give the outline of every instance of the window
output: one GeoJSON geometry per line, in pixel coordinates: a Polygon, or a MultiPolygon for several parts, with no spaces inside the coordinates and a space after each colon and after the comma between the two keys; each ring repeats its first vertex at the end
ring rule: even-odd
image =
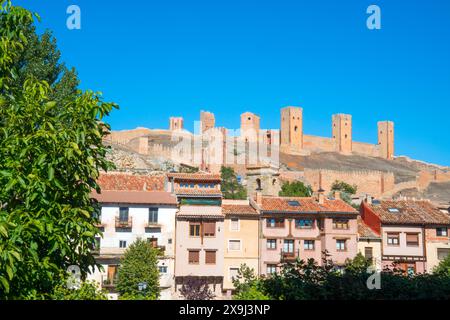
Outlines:
{"type": "Polygon", "coordinates": [[[215,235],[216,223],[214,222],[204,222],[203,225],[203,235],[206,237],[214,237],[215,235]]]}
{"type": "Polygon", "coordinates": [[[191,264],[199,264],[199,250],[189,250],[188,253],[188,263],[191,264]]]}
{"type": "Polygon", "coordinates": [[[300,204],[299,201],[288,201],[288,205],[291,206],[297,207],[301,205],[300,204]]]}
{"type": "Polygon", "coordinates": [[[271,274],[276,273],[277,269],[276,271],[276,265],[274,264],[267,264],[266,271],[267,274],[271,274]]]}
{"type": "Polygon", "coordinates": [[[167,274],[168,268],[167,266],[166,266],[160,266],[158,267],[159,273],[165,274],[166,272],[167,274]]]}
{"type": "Polygon", "coordinates": [[[371,247],[365,247],[365,253],[364,251],[365,255],[364,253],[366,259],[371,260],[373,259],[373,248],[371,247]]]}
{"type": "Polygon", "coordinates": [[[283,247],[283,252],[286,253],[294,253],[294,240],[293,240],[287,239],[289,240],[284,240],[283,247]]]}
{"type": "Polygon", "coordinates": [[[419,246],[419,234],[408,234],[407,232],[406,236],[406,240],[407,246],[419,246]]]}
{"type": "Polygon", "coordinates": [[[333,228],[336,229],[349,229],[349,220],[347,219],[333,219],[333,228]]]}
{"type": "Polygon", "coordinates": [[[239,231],[239,219],[237,218],[231,218],[230,221],[230,230],[233,231],[239,231]]]}
{"type": "Polygon", "coordinates": [[[304,250],[314,250],[315,246],[315,241],[313,240],[304,240],[304,250]]]}
{"type": "Polygon", "coordinates": [[[346,251],[346,240],[342,239],[337,239],[336,242],[336,250],[339,251],[346,251]]]}
{"type": "Polygon", "coordinates": [[[400,212],[399,209],[395,208],[388,208],[388,211],[391,213],[399,213],[400,212]]]}
{"type": "Polygon", "coordinates": [[[158,245],[158,239],[154,237],[150,237],[152,238],[147,238],[147,243],[149,243],[151,247],[156,248],[158,245]]]}
{"type": "Polygon", "coordinates": [[[205,263],[208,264],[215,264],[216,262],[216,251],[207,250],[206,252],[205,250],[205,263]]]}
{"type": "Polygon", "coordinates": [[[267,239],[267,249],[274,250],[275,250],[277,246],[277,242],[276,239],[267,239]]]}
{"type": "Polygon", "coordinates": [[[313,227],[313,220],[311,219],[296,219],[295,222],[295,226],[296,228],[309,229],[313,227]]]}
{"type": "Polygon", "coordinates": [[[241,241],[239,240],[229,240],[228,245],[228,249],[230,250],[237,251],[241,250],[241,241]]]}
{"type": "Polygon", "coordinates": [[[229,279],[232,280],[235,278],[237,278],[239,273],[239,268],[235,267],[230,267],[229,272],[229,279]]]}
{"type": "Polygon", "coordinates": [[[393,246],[398,246],[399,244],[399,234],[388,234],[387,237],[387,244],[393,246]]]}
{"type": "Polygon", "coordinates": [[[448,231],[446,227],[440,227],[436,228],[436,235],[439,236],[447,237],[448,235],[448,231]]]}
{"type": "Polygon", "coordinates": [[[127,246],[127,241],[123,240],[120,240],[119,243],[119,248],[126,248],[127,246]]]}
{"type": "Polygon", "coordinates": [[[438,260],[444,260],[450,253],[450,249],[446,248],[438,248],[437,251],[438,260]]]}
{"type": "Polygon", "coordinates": [[[284,219],[280,218],[277,219],[273,218],[268,218],[266,221],[266,226],[269,228],[284,228],[284,219]]]}
{"type": "Polygon", "coordinates": [[[149,208],[149,217],[148,222],[150,223],[157,224],[158,222],[158,208],[149,208]]]}
{"type": "Polygon", "coordinates": [[[168,244],[172,244],[172,238],[169,238],[168,240],[168,244]]]}
{"type": "Polygon", "coordinates": [[[193,237],[199,237],[200,235],[200,223],[190,223],[190,236],[193,237]]]}
{"type": "Polygon", "coordinates": [[[122,222],[128,222],[129,212],[129,208],[127,207],[120,207],[119,212],[119,221],[122,222]]]}

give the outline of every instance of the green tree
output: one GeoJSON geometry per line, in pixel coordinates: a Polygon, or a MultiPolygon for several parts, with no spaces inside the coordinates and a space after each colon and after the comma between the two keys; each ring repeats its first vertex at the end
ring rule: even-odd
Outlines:
{"type": "MultiPolygon", "coordinates": [[[[61,54],[57,47],[56,40],[50,30],[46,30],[42,35],[38,35],[33,20],[23,20],[15,26],[21,31],[24,38],[22,43],[23,47],[14,60],[12,66],[16,71],[16,76],[12,85],[18,90],[23,87],[24,83],[29,77],[33,77],[39,81],[46,81],[52,89],[49,93],[49,98],[57,102],[61,105],[64,101],[75,98],[77,94],[77,89],[79,82],[75,68],[69,69],[60,60],[61,54]]],[[[7,20],[5,15],[0,15],[0,30],[7,27],[7,20]]]]}
{"type": "Polygon", "coordinates": [[[270,300],[269,296],[263,292],[263,288],[261,280],[256,277],[254,270],[247,266],[246,264],[241,265],[236,278],[232,279],[235,289],[235,293],[233,297],[234,300],[270,300]]]}
{"type": "Polygon", "coordinates": [[[157,299],[160,294],[159,282],[158,259],[160,253],[159,249],[154,248],[144,240],[138,238],[126,251],[120,265],[118,272],[117,290],[123,298],[130,299],[139,299],[143,300],[152,299],[157,299]],[[139,284],[145,284],[145,288],[143,287],[139,288],[139,284]]]}
{"type": "Polygon", "coordinates": [[[230,167],[226,167],[222,166],[221,171],[221,180],[222,178],[221,188],[223,195],[224,199],[240,199],[242,200],[247,198],[247,192],[245,188],[238,182],[236,172],[230,167]]]}
{"type": "Polygon", "coordinates": [[[57,286],[65,279],[68,266],[76,265],[80,267],[83,279],[96,262],[90,251],[95,247],[95,235],[100,232],[95,226],[99,206],[89,197],[92,189],[100,190],[96,181],[100,170],[109,170],[113,164],[105,159],[107,150],[103,145],[102,140],[109,130],[109,126],[101,121],[116,105],[104,102],[98,93],[77,91],[75,95],[61,100],[55,99],[57,90],[47,82],[28,72],[21,73],[19,66],[28,44],[26,28],[34,22],[34,15],[24,8],[13,6],[11,1],[0,0],[0,135],[0,232],[0,299],[49,298],[57,286]],[[17,85],[20,76],[24,76],[23,84],[17,85]]]}
{"type": "Polygon", "coordinates": [[[60,285],[55,288],[54,292],[51,296],[51,300],[108,300],[107,291],[100,289],[97,283],[88,281],[84,281],[86,282],[82,282],[80,288],[76,289],[69,289],[64,285],[60,285]]]}
{"type": "Polygon", "coordinates": [[[433,273],[440,275],[450,276],[450,253],[446,258],[439,263],[433,270],[433,273]]]}
{"type": "MultiPolygon", "coordinates": [[[[352,202],[352,195],[356,194],[357,190],[357,186],[355,185],[351,185],[345,182],[336,180],[333,184],[332,183],[330,196],[333,196],[334,191],[339,191],[341,194],[341,199],[345,201],[347,203],[351,205],[353,205],[352,202]]],[[[354,206],[357,210],[360,206],[354,206]]]]}
{"type": "Polygon", "coordinates": [[[286,197],[310,197],[312,194],[312,190],[311,186],[305,186],[305,184],[300,181],[296,181],[291,183],[290,182],[286,182],[282,185],[280,193],[279,191],[279,196],[286,197]]]}

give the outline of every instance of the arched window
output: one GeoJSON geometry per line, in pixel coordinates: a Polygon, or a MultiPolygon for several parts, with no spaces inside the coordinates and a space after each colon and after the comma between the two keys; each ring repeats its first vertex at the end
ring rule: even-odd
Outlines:
{"type": "Polygon", "coordinates": [[[261,179],[257,178],[256,181],[257,185],[257,189],[255,190],[260,191],[262,190],[261,182],[261,179]]]}

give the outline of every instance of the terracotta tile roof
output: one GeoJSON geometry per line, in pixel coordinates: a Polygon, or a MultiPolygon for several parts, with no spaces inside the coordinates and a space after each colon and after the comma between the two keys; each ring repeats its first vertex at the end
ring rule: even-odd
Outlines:
{"type": "Polygon", "coordinates": [[[359,215],[357,219],[358,225],[358,233],[360,238],[371,239],[381,239],[381,237],[366,224],[364,222],[360,216],[359,215]]]}
{"type": "Polygon", "coordinates": [[[224,216],[222,212],[222,208],[219,206],[198,206],[182,205],[177,213],[177,217],[192,218],[202,217],[203,218],[223,218],[224,216]]]}
{"type": "Polygon", "coordinates": [[[223,200],[222,203],[222,212],[226,215],[248,215],[257,216],[258,214],[256,210],[250,205],[248,200],[223,200]]]}
{"type": "Polygon", "coordinates": [[[187,180],[206,181],[215,181],[220,182],[222,177],[218,174],[202,173],[168,173],[167,176],[168,178],[172,178],[176,180],[187,180]]]}
{"type": "Polygon", "coordinates": [[[380,219],[382,223],[389,224],[445,224],[450,225],[450,216],[442,212],[427,201],[401,200],[395,201],[379,201],[379,203],[368,205],[372,210],[380,219]],[[400,212],[392,212],[388,209],[396,209],[400,212]]]}
{"type": "Polygon", "coordinates": [[[124,173],[102,173],[99,178],[97,182],[98,182],[102,190],[112,190],[135,191],[140,191],[144,190],[149,191],[165,191],[165,175],[153,176],[136,175],[124,173]]]}
{"type": "Polygon", "coordinates": [[[168,192],[158,191],[107,191],[103,190],[100,194],[96,193],[95,191],[91,193],[91,197],[96,199],[101,203],[112,203],[135,204],[170,205],[177,206],[177,201],[175,196],[168,192]]]}
{"type": "Polygon", "coordinates": [[[261,210],[268,212],[305,213],[342,213],[359,214],[354,208],[343,201],[338,199],[331,200],[326,198],[323,204],[319,204],[315,197],[263,197],[262,202],[261,210]],[[298,201],[300,205],[298,206],[293,206],[288,203],[291,201],[298,201]]]}
{"type": "Polygon", "coordinates": [[[211,189],[203,188],[205,189],[189,188],[176,188],[175,190],[175,194],[180,195],[186,195],[205,196],[214,196],[221,197],[222,195],[221,191],[220,191],[216,189],[211,189]]]}

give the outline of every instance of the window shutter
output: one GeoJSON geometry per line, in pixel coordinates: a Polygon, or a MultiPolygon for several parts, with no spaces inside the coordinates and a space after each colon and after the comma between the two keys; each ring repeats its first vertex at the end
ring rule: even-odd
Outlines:
{"type": "Polygon", "coordinates": [[[189,251],[189,263],[198,263],[199,261],[199,251],[189,251]]]}
{"type": "Polygon", "coordinates": [[[208,235],[215,235],[215,222],[206,222],[202,224],[204,225],[203,226],[204,230],[203,234],[208,235]]]}
{"type": "Polygon", "coordinates": [[[216,251],[205,251],[205,263],[208,264],[215,264],[216,262],[216,251]]]}
{"type": "Polygon", "coordinates": [[[406,234],[406,241],[409,242],[418,243],[419,241],[419,239],[418,234],[406,234]]]}

